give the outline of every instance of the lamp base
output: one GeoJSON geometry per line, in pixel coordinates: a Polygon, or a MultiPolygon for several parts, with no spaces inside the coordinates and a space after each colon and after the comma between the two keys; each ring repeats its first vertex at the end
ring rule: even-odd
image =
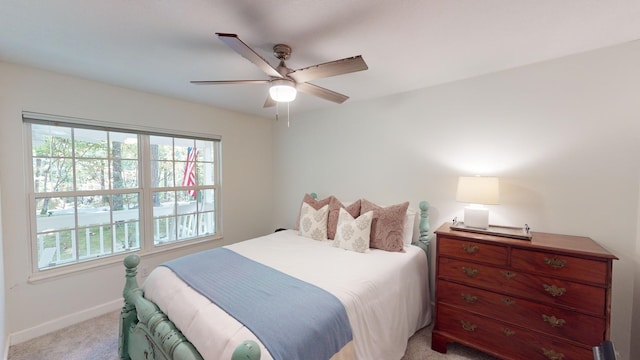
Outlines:
{"type": "Polygon", "coordinates": [[[468,227],[481,229],[485,230],[489,228],[489,211],[487,208],[469,207],[469,206],[464,208],[464,224],[468,227]]]}

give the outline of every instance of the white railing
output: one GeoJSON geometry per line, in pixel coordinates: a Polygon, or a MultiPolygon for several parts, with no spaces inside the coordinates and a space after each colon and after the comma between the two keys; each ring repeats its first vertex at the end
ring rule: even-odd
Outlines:
{"type": "Polygon", "coordinates": [[[62,242],[63,232],[55,232],[50,235],[55,236],[55,246],[51,246],[45,247],[44,240],[45,236],[50,236],[42,234],[38,235],[38,253],[39,257],[38,266],[39,269],[101,257],[140,248],[140,241],[139,237],[130,239],[129,233],[140,234],[139,223],[138,221],[125,223],[98,225],[83,229],[83,235],[84,248],[81,253],[76,247],[78,243],[75,231],[71,230],[67,230],[71,237],[71,241],[67,241],[68,245],[62,242]],[[118,226],[124,227],[124,239],[111,239],[109,235],[104,236],[110,230],[117,234],[114,228],[118,226]],[[98,245],[94,247],[93,240],[93,236],[98,236],[98,245]],[[96,233],[92,232],[97,229],[96,233]]]}
{"type": "MultiPolygon", "coordinates": [[[[140,221],[123,222],[114,224],[95,225],[82,229],[84,248],[81,253],[76,247],[78,243],[76,236],[76,232],[71,229],[38,235],[38,268],[43,269],[68,263],[72,263],[129,251],[140,249],[140,221]],[[118,234],[117,226],[122,226],[124,235],[122,239],[117,238],[111,239],[110,234],[118,234]],[[55,236],[55,245],[45,247],[45,236],[55,236]],[[65,245],[63,239],[63,232],[69,232],[71,240],[69,246],[65,245]],[[137,234],[136,238],[130,238],[130,233],[137,234]],[[94,244],[96,235],[98,238],[97,245],[94,244]]],[[[153,219],[154,239],[154,244],[162,244],[192,238],[199,235],[213,233],[215,225],[214,213],[199,214],[199,220],[195,213],[162,217],[153,219]]]]}

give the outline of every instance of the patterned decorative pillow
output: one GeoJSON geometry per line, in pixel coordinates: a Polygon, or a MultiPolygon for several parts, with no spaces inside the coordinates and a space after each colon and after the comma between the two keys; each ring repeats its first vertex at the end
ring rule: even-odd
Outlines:
{"type": "Polygon", "coordinates": [[[332,246],[348,250],[364,253],[369,247],[371,225],[373,217],[373,212],[371,211],[365,213],[356,218],[343,208],[339,208],[339,212],[336,235],[332,246]]]}
{"type": "Polygon", "coordinates": [[[361,212],[364,213],[369,211],[373,211],[373,217],[370,240],[370,248],[376,248],[388,251],[399,252],[403,250],[404,245],[403,238],[405,218],[409,204],[409,201],[399,204],[383,208],[365,199],[361,199],[361,212]]]}
{"type": "Polygon", "coordinates": [[[344,208],[353,218],[357,218],[360,214],[361,202],[362,201],[358,200],[352,203],[347,206],[343,205],[336,197],[332,197],[329,203],[328,227],[327,234],[329,239],[333,239],[335,238],[339,215],[339,209],[344,208]]]}
{"type": "Polygon", "coordinates": [[[301,209],[300,218],[299,235],[311,238],[315,240],[326,240],[327,237],[328,204],[317,210],[307,203],[303,203],[301,209]]]}
{"type": "MultiPolygon", "coordinates": [[[[309,194],[305,194],[303,198],[302,203],[306,203],[310,205],[313,209],[317,210],[324,206],[324,205],[328,205],[331,200],[334,196],[330,196],[322,200],[317,200],[310,195],[309,194]]],[[[300,214],[301,213],[299,213],[295,223],[294,230],[299,230],[300,214]]]]}

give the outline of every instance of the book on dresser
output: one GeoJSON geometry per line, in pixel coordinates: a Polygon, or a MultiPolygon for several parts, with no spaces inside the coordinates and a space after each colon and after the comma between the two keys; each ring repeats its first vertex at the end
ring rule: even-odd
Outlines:
{"type": "Polygon", "coordinates": [[[435,322],[432,334],[432,349],[446,354],[448,342],[455,342],[472,347],[503,359],[543,359],[552,360],[593,359],[593,348],[609,338],[611,296],[612,262],[616,257],[588,237],[533,232],[530,240],[514,239],[491,235],[452,230],[449,224],[444,224],[436,232],[436,283],[435,322]]]}

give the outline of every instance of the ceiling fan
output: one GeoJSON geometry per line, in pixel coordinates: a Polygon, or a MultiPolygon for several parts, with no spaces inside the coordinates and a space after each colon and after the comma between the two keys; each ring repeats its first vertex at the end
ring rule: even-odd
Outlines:
{"type": "Polygon", "coordinates": [[[219,39],[239,54],[253,63],[271,78],[267,80],[229,80],[207,81],[191,81],[192,84],[203,85],[236,84],[255,84],[270,83],[269,95],[264,103],[264,107],[272,107],[278,102],[289,102],[294,100],[298,91],[317,96],[323,99],[337,103],[342,103],[350,97],[310,83],[310,81],[369,69],[367,65],[360,55],[293,70],[288,68],[284,62],[291,56],[291,47],[284,44],[278,44],[273,47],[273,54],[280,61],[278,66],[274,68],[263,58],[238,38],[237,34],[221,33],[216,33],[219,39]]]}

